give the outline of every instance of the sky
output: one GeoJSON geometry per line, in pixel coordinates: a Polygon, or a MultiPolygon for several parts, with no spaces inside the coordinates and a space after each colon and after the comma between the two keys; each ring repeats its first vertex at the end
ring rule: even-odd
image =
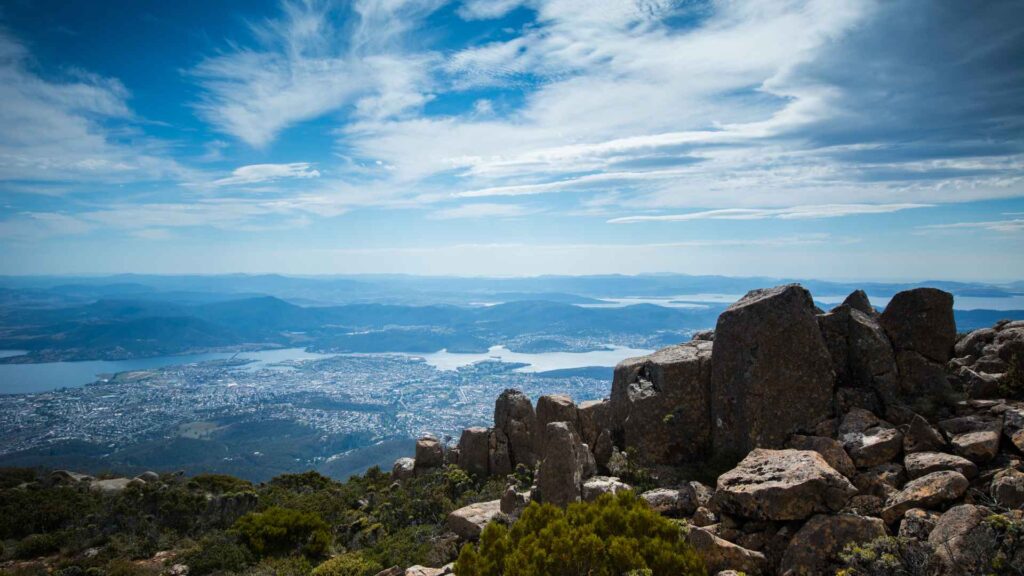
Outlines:
{"type": "Polygon", "coordinates": [[[213,273],[530,275],[665,272],[859,279],[947,279],[1001,281],[1024,278],[1024,3],[942,1],[446,0],[217,0],[67,2],[62,0],[1,0],[0,5],[0,274],[213,273]]]}

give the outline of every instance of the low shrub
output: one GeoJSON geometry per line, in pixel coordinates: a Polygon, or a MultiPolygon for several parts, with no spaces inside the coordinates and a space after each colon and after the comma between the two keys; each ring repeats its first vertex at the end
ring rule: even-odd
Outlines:
{"type": "Polygon", "coordinates": [[[332,540],[328,524],[317,514],[278,507],[272,507],[262,512],[249,513],[238,520],[233,527],[247,547],[259,557],[288,555],[296,553],[311,557],[323,557],[329,552],[332,540]]]}
{"type": "Polygon", "coordinates": [[[14,557],[20,559],[31,559],[49,555],[59,551],[61,543],[59,536],[52,533],[47,533],[43,534],[32,534],[25,537],[15,545],[14,557]]]}
{"type": "Polygon", "coordinates": [[[379,563],[366,557],[361,552],[352,552],[333,557],[312,570],[311,576],[372,576],[383,570],[383,566],[379,563]]]}
{"type": "Polygon", "coordinates": [[[242,545],[236,535],[219,531],[207,534],[202,538],[197,546],[180,557],[179,561],[189,566],[191,576],[199,576],[219,572],[239,572],[252,563],[255,559],[249,549],[242,545]]]}
{"type": "Polygon", "coordinates": [[[459,576],[575,576],[581,574],[592,576],[618,576],[625,573],[648,570],[654,575],[690,576],[706,574],[702,560],[686,542],[679,525],[651,510],[642,499],[630,491],[614,495],[605,495],[592,503],[574,503],[564,510],[549,504],[531,503],[511,528],[493,522],[484,529],[479,545],[465,545],[457,560],[455,570],[459,576]]]}

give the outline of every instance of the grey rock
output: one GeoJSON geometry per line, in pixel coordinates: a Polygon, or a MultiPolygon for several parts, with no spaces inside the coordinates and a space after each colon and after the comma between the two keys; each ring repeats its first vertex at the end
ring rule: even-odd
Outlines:
{"type": "Polygon", "coordinates": [[[517,389],[505,389],[495,402],[494,416],[495,428],[503,433],[507,441],[510,467],[514,469],[518,464],[522,464],[532,469],[536,465],[535,440],[534,436],[537,432],[537,420],[535,411],[529,397],[517,389]]]}
{"type": "Polygon", "coordinates": [[[842,509],[856,489],[846,478],[829,466],[816,451],[754,449],[733,469],[718,478],[716,491],[712,501],[712,507],[735,516],[758,520],[800,520],[820,512],[834,512],[842,509]]]}
{"type": "Polygon", "coordinates": [[[905,512],[898,531],[898,536],[904,538],[912,538],[923,541],[927,541],[929,536],[942,514],[918,508],[913,508],[905,512]]]}
{"type": "Polygon", "coordinates": [[[580,501],[582,494],[582,483],[584,479],[588,458],[593,461],[588,448],[581,442],[574,428],[568,422],[551,422],[545,427],[544,454],[537,473],[537,482],[538,494],[534,495],[541,501],[561,506],[580,501]]]}
{"type": "Polygon", "coordinates": [[[933,288],[918,288],[897,293],[892,298],[880,317],[880,322],[891,340],[896,351],[914,351],[934,362],[945,364],[950,358],[956,338],[956,330],[953,312],[953,297],[950,293],[933,288]]]}
{"type": "Polygon", "coordinates": [[[1012,468],[1007,468],[995,474],[990,487],[990,494],[996,504],[1002,507],[1010,509],[1024,509],[1024,473],[1012,468]]]}
{"type": "Polygon", "coordinates": [[[471,474],[481,477],[487,477],[489,472],[490,448],[490,430],[482,427],[472,427],[463,430],[458,446],[459,454],[459,466],[471,474]]]}
{"type": "Polygon", "coordinates": [[[915,414],[906,428],[904,435],[904,450],[906,453],[938,451],[944,448],[946,444],[944,439],[941,434],[933,427],[922,416],[915,414]]]}
{"type": "Polygon", "coordinates": [[[605,494],[615,494],[633,489],[630,485],[623,482],[618,478],[605,476],[592,476],[584,481],[582,488],[582,497],[583,501],[591,502],[605,494]]]}
{"type": "Polygon", "coordinates": [[[714,573],[730,569],[744,572],[752,576],[766,573],[768,569],[766,557],[762,553],[746,549],[721,538],[703,528],[691,526],[686,536],[687,542],[691,545],[704,561],[709,573],[714,573]]]}
{"type": "Polygon", "coordinates": [[[908,482],[902,490],[890,496],[882,513],[883,520],[888,524],[892,524],[899,520],[908,509],[915,508],[932,509],[955,501],[962,497],[969,487],[969,481],[961,473],[954,471],[939,471],[921,477],[908,482]]]}
{"type": "Polygon", "coordinates": [[[904,466],[909,477],[913,479],[935,472],[945,470],[956,470],[969,479],[976,477],[978,473],[978,468],[974,463],[962,457],[939,452],[920,452],[907,455],[904,460],[904,466]]]}
{"type": "Polygon", "coordinates": [[[622,431],[623,446],[639,461],[647,465],[677,464],[699,458],[707,452],[710,440],[710,371],[713,342],[696,341],[662,349],[648,356],[625,359],[615,367],[609,408],[614,428],[622,431]]]}
{"type": "Polygon", "coordinates": [[[830,568],[839,561],[838,556],[848,544],[867,542],[886,535],[886,527],[880,519],[846,514],[832,516],[819,514],[811,518],[794,536],[786,550],[778,571],[783,574],[808,575],[834,573],[830,568]]]}
{"type": "Polygon", "coordinates": [[[418,470],[424,470],[441,467],[444,463],[444,455],[443,448],[439,440],[435,437],[430,435],[426,435],[417,440],[415,448],[415,468],[418,470]]]}
{"type": "Polygon", "coordinates": [[[400,480],[412,477],[415,473],[415,459],[408,457],[404,457],[396,460],[392,468],[392,478],[396,480],[400,480]]]}
{"type": "Polygon", "coordinates": [[[547,425],[552,422],[568,422],[576,434],[580,433],[577,408],[569,396],[562,394],[543,395],[539,398],[536,406],[537,432],[535,436],[535,452],[538,458],[542,457],[544,453],[545,430],[547,425]]]}
{"type": "Polygon", "coordinates": [[[500,500],[472,504],[449,513],[446,519],[446,527],[464,540],[474,540],[478,539],[484,527],[500,513],[500,500]]]}
{"type": "Polygon", "coordinates": [[[756,447],[780,448],[792,433],[811,429],[818,423],[831,417],[834,380],[832,361],[815,318],[815,307],[808,291],[796,284],[752,291],[721,314],[716,327],[711,370],[711,407],[714,451],[725,454],[742,454],[756,447]]]}

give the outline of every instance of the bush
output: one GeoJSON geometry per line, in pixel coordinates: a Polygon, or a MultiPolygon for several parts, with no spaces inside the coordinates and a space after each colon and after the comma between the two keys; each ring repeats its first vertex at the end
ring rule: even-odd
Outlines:
{"type": "Polygon", "coordinates": [[[241,544],[233,534],[222,532],[213,532],[203,537],[196,548],[183,555],[179,560],[190,567],[190,576],[200,576],[216,572],[239,572],[255,560],[249,550],[241,544]]]}
{"type": "Polygon", "coordinates": [[[32,534],[22,539],[15,547],[14,556],[19,559],[31,559],[49,555],[56,552],[60,549],[60,539],[55,535],[51,533],[45,534],[32,534]]]}
{"type": "Polygon", "coordinates": [[[372,576],[383,570],[383,566],[377,562],[367,558],[363,554],[358,552],[353,552],[334,557],[314,568],[311,574],[313,576],[372,576]]]}
{"type": "Polygon", "coordinates": [[[244,572],[245,576],[308,576],[312,570],[309,561],[305,558],[300,556],[298,557],[274,558],[268,558],[251,567],[244,572]]]}
{"type": "Polygon", "coordinates": [[[188,481],[188,487],[215,494],[223,494],[249,491],[253,490],[253,486],[251,482],[223,474],[199,474],[188,481]]]}
{"type": "Polygon", "coordinates": [[[248,513],[235,523],[234,530],[238,532],[243,542],[259,557],[267,556],[286,555],[297,553],[312,557],[325,556],[329,551],[332,539],[328,524],[317,514],[276,507],[272,507],[263,512],[248,513]]]}
{"type": "Polygon", "coordinates": [[[593,503],[574,503],[564,510],[548,504],[531,503],[510,529],[497,523],[490,523],[483,533],[479,545],[465,545],[457,561],[455,571],[461,576],[573,576],[581,574],[592,576],[618,576],[627,572],[648,569],[655,575],[702,575],[706,573],[701,559],[685,541],[680,526],[651,510],[642,499],[631,492],[625,492],[614,496],[606,494],[593,503]]]}
{"type": "Polygon", "coordinates": [[[848,544],[840,556],[844,566],[837,572],[837,576],[927,576],[932,574],[931,564],[932,550],[926,543],[906,538],[888,537],[881,537],[864,544],[848,544]]]}

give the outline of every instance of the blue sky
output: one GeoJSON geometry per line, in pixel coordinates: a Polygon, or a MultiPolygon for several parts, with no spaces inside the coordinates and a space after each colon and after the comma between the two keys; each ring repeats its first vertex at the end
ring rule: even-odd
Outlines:
{"type": "Polygon", "coordinates": [[[353,2],[225,0],[214,2],[6,0],[0,8],[0,273],[237,272],[509,275],[670,272],[864,279],[1024,279],[1024,4],[1019,2],[891,1],[886,2],[599,0],[358,0],[353,2]]]}

